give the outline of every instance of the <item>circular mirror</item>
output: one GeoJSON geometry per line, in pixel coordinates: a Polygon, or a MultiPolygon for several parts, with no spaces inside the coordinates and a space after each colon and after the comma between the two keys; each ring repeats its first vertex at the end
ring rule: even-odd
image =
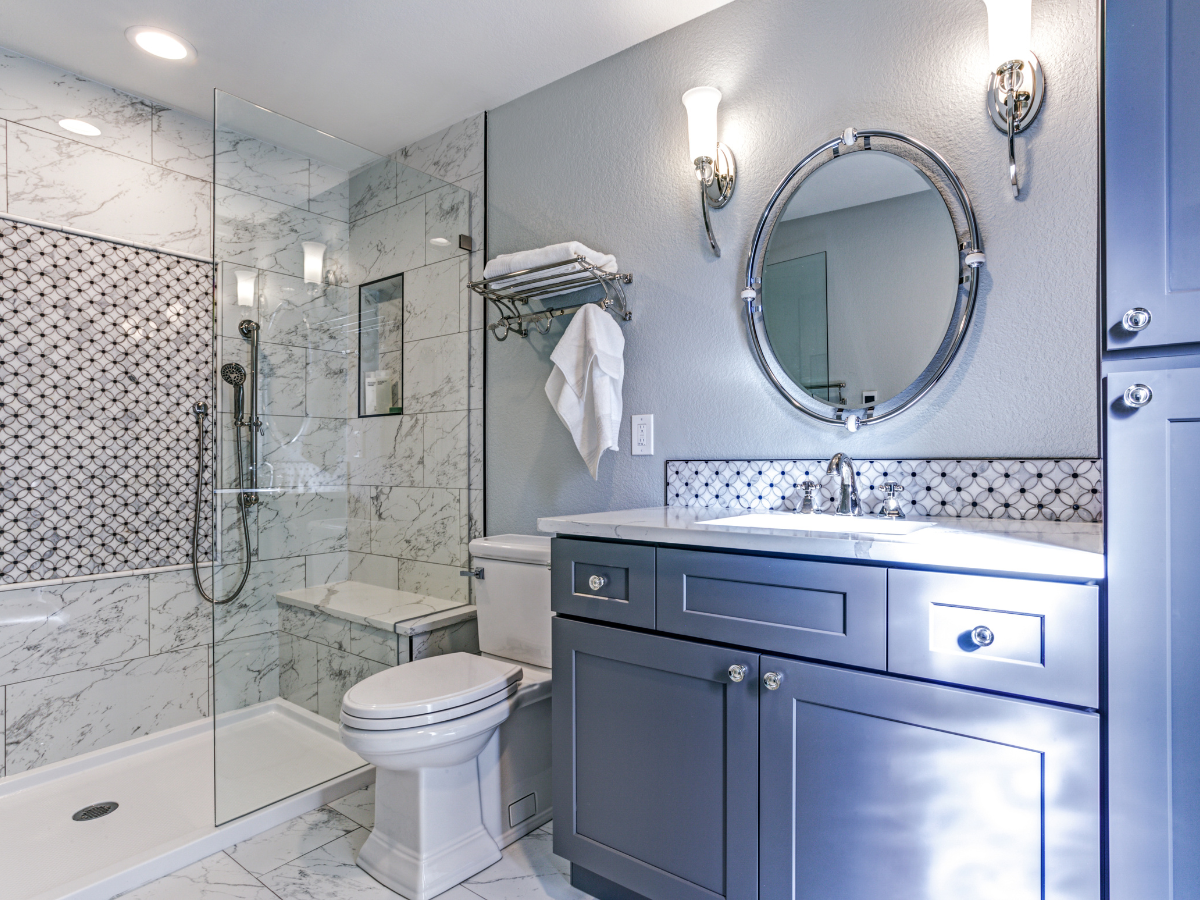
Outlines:
{"type": "Polygon", "coordinates": [[[978,263],[983,262],[973,212],[956,176],[936,154],[911,139],[888,132],[849,132],[803,160],[774,193],[756,232],[747,275],[747,315],[753,343],[768,377],[797,408],[823,421],[855,427],[889,418],[920,398],[943,372],[959,347],[973,308],[978,263]]]}

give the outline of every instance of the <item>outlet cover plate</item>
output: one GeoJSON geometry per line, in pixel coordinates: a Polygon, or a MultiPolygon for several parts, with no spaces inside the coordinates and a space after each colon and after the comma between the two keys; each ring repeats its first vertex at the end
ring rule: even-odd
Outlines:
{"type": "Polygon", "coordinates": [[[631,417],[632,429],[631,443],[632,449],[632,455],[654,455],[654,426],[652,413],[644,415],[635,415],[631,417]]]}

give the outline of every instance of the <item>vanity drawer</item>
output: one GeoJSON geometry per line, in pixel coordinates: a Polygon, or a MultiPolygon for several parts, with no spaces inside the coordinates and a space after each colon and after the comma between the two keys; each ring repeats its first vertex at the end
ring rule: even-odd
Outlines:
{"type": "Polygon", "coordinates": [[[889,570],[888,671],[1093,708],[1098,707],[1098,588],[1094,586],[893,569],[889,570]]]}
{"type": "Polygon", "coordinates": [[[657,629],[661,631],[753,647],[761,650],[880,669],[886,666],[886,568],[659,548],[657,568],[657,629]]]}
{"type": "Polygon", "coordinates": [[[552,610],[556,612],[590,619],[651,629],[655,628],[655,549],[649,546],[553,538],[551,568],[552,610]]]}

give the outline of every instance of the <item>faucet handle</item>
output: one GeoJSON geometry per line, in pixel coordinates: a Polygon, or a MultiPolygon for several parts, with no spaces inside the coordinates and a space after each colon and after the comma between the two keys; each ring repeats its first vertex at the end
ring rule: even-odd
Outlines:
{"type": "Polygon", "coordinates": [[[887,494],[877,515],[882,518],[901,519],[905,518],[897,495],[903,491],[902,485],[897,482],[891,481],[885,483],[881,489],[887,494]]]}
{"type": "Polygon", "coordinates": [[[804,493],[800,508],[796,512],[803,514],[817,514],[821,513],[821,508],[816,505],[816,501],[815,494],[818,487],[817,481],[807,480],[799,484],[804,493]]]}

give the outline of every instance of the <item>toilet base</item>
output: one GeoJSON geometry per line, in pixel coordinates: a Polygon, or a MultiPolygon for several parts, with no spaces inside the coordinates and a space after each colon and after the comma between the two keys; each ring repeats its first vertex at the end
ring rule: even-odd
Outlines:
{"type": "Polygon", "coordinates": [[[377,769],[376,825],[359,853],[358,865],[386,887],[412,900],[428,900],[458,884],[501,859],[500,848],[483,824],[477,761],[473,758],[456,766],[400,771],[377,769]]]}

